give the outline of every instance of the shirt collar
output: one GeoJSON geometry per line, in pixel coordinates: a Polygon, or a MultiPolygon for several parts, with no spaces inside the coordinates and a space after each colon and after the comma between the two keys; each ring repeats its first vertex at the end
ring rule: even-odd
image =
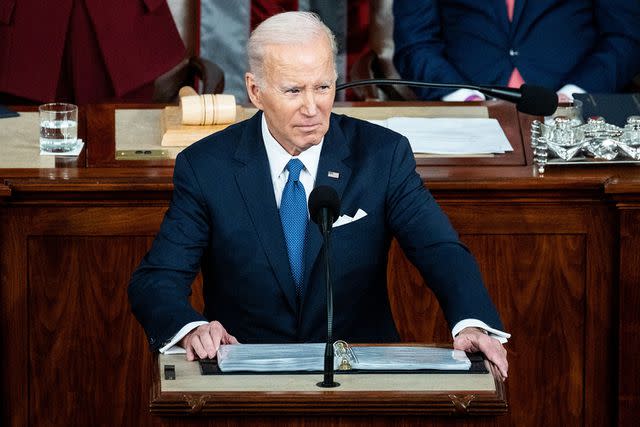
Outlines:
{"type": "MultiPolygon", "coordinates": [[[[285,150],[275,139],[269,131],[264,113],[263,112],[261,123],[262,135],[269,163],[272,179],[275,179],[283,173],[289,160],[294,157],[285,150]]],[[[309,148],[296,156],[303,164],[306,170],[315,181],[322,147],[324,140],[324,136],[320,143],[309,148]]]]}

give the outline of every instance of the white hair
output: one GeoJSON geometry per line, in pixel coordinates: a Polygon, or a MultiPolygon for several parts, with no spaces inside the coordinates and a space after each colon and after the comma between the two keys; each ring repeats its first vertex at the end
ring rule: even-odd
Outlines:
{"type": "Polygon", "coordinates": [[[294,43],[306,43],[314,40],[318,37],[324,35],[329,42],[333,56],[334,68],[336,63],[337,46],[334,34],[322,21],[318,15],[312,12],[292,11],[274,15],[264,21],[253,30],[247,42],[247,50],[249,70],[254,76],[258,84],[262,85],[264,74],[263,66],[264,62],[266,45],[286,45],[294,43]]]}

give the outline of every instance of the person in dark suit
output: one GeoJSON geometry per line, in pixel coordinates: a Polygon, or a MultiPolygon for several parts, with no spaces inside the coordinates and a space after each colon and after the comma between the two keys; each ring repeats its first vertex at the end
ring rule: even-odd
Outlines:
{"type": "Polygon", "coordinates": [[[182,61],[185,54],[185,48],[178,32],[166,0],[62,0],[52,1],[30,0],[1,0],[0,5],[0,102],[19,104],[23,103],[63,101],[81,104],[121,100],[152,101],[155,79],[182,61]]]}
{"type": "Polygon", "coordinates": [[[387,293],[386,270],[389,245],[394,236],[433,289],[454,332],[456,348],[482,350],[507,375],[506,353],[499,339],[507,340],[499,317],[483,285],[478,266],[416,173],[414,157],[406,137],[367,122],[331,113],[335,94],[335,42],[330,31],[314,13],[288,12],[267,19],[252,33],[248,45],[250,71],[245,76],[250,99],[260,111],[255,116],[195,143],[178,155],[175,166],[173,199],[152,247],[132,276],[128,292],[133,312],[145,329],[152,349],[163,351],[176,343],[186,349],[188,359],[215,356],[219,344],[251,343],[324,342],[326,323],[324,269],[319,255],[323,239],[316,224],[308,224],[307,198],[314,186],[329,185],[336,190],[343,203],[332,234],[332,272],[334,284],[334,337],[352,342],[396,342],[400,339],[393,321],[387,293]],[[196,312],[188,302],[191,284],[200,268],[203,276],[204,313],[196,312]],[[298,249],[291,231],[302,223],[298,249]],[[303,211],[291,217],[291,206],[301,201],[303,211]]]}
{"type": "MultiPolygon", "coordinates": [[[[517,87],[523,82],[547,87],[559,92],[561,100],[575,92],[609,93],[622,91],[640,71],[640,2],[624,0],[490,0],[486,1],[466,0],[394,0],[394,18],[395,64],[402,78],[440,83],[462,83],[511,86],[517,87]]],[[[423,99],[465,100],[459,96],[474,95],[466,92],[459,92],[457,96],[447,98],[453,90],[441,89],[415,89],[416,93],[423,99]]]]}

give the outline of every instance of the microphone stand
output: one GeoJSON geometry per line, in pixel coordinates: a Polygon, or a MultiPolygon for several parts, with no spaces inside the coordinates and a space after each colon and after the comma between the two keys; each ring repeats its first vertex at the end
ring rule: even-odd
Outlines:
{"type": "Polygon", "coordinates": [[[324,369],[324,377],[322,382],[318,382],[317,386],[325,388],[332,388],[341,385],[334,381],[334,352],[332,335],[333,317],[333,303],[332,286],[330,264],[330,255],[329,238],[332,222],[327,208],[322,208],[322,222],[321,226],[322,230],[324,244],[323,245],[323,256],[325,260],[325,268],[326,274],[325,276],[327,300],[327,339],[325,348],[324,369]]]}

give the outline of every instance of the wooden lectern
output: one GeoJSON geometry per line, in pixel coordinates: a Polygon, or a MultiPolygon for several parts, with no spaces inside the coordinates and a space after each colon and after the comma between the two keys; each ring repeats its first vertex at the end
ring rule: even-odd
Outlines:
{"type": "Polygon", "coordinates": [[[433,415],[452,415],[487,416],[505,414],[507,409],[504,385],[500,380],[495,366],[487,362],[488,373],[361,373],[353,374],[336,371],[335,378],[341,385],[330,389],[317,387],[316,383],[322,379],[322,374],[230,374],[202,376],[197,362],[187,362],[184,355],[156,355],[150,410],[152,414],[162,416],[229,416],[246,415],[315,417],[322,416],[350,416],[341,419],[340,424],[345,425],[373,415],[382,415],[395,417],[433,415]]]}

